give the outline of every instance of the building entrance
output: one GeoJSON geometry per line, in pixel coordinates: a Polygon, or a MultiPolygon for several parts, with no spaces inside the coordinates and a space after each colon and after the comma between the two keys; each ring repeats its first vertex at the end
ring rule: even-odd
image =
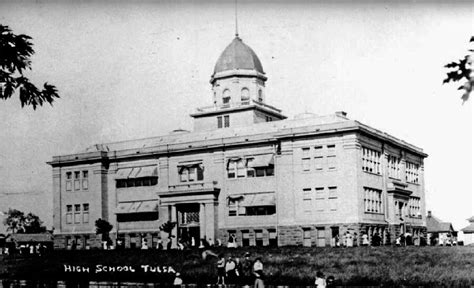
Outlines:
{"type": "Polygon", "coordinates": [[[198,203],[194,203],[192,204],[187,204],[177,205],[178,238],[178,242],[180,242],[184,245],[189,247],[200,246],[200,208],[198,203]]]}

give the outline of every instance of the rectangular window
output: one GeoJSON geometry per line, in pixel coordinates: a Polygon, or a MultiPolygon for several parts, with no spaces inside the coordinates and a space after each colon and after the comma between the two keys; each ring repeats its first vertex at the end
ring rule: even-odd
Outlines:
{"type": "Polygon", "coordinates": [[[79,204],[75,204],[74,207],[74,223],[77,224],[81,223],[81,205],[79,204]]]}
{"type": "Polygon", "coordinates": [[[83,204],[83,223],[89,223],[89,205],[90,204],[87,203],[83,204]]]}
{"type": "Polygon", "coordinates": [[[75,171],[74,174],[74,190],[80,190],[80,171],[75,171]]]}
{"type": "Polygon", "coordinates": [[[262,230],[255,230],[255,242],[256,246],[261,247],[263,246],[263,234],[262,230]]]}
{"type": "Polygon", "coordinates": [[[250,238],[249,231],[247,230],[243,230],[242,233],[242,245],[243,247],[247,247],[250,246],[250,240],[249,242],[250,238]]]}
{"type": "Polygon", "coordinates": [[[307,247],[311,247],[311,229],[307,228],[304,228],[303,231],[303,246],[307,247]]]}
{"type": "Polygon", "coordinates": [[[380,214],[383,213],[382,196],[381,190],[365,187],[364,188],[364,204],[365,212],[368,213],[376,213],[380,214]]]}
{"type": "Polygon", "coordinates": [[[75,171],[74,174],[74,179],[80,179],[80,172],[79,171],[75,171]]]}
{"type": "Polygon", "coordinates": [[[401,179],[400,176],[401,169],[400,164],[400,158],[392,155],[389,155],[388,158],[388,164],[387,162],[388,170],[388,176],[395,179],[401,179]]]}
{"type": "Polygon", "coordinates": [[[66,224],[72,224],[72,214],[73,216],[72,211],[73,213],[72,209],[72,205],[66,205],[66,224]]]}
{"type": "Polygon", "coordinates": [[[277,234],[276,229],[270,229],[268,230],[269,236],[269,246],[273,247],[277,247],[278,245],[277,238],[277,234]]]}
{"type": "Polygon", "coordinates": [[[310,165],[311,167],[310,158],[310,148],[302,148],[302,163],[303,171],[310,171],[310,165]]]}
{"type": "Polygon", "coordinates": [[[330,155],[332,156],[327,156],[327,160],[328,170],[335,170],[336,168],[336,156],[334,155],[330,155]]]}
{"type": "Polygon", "coordinates": [[[254,158],[250,158],[248,159],[247,160],[246,166],[247,168],[247,177],[255,177],[255,170],[252,165],[252,164],[254,160],[254,158]]]}
{"type": "Polygon", "coordinates": [[[217,119],[217,128],[221,128],[223,127],[222,123],[223,124],[222,120],[222,116],[218,116],[217,119]]]}
{"type": "Polygon", "coordinates": [[[246,176],[247,172],[247,170],[245,166],[244,159],[241,159],[236,163],[237,167],[237,177],[241,178],[246,176]]]}
{"type": "Polygon", "coordinates": [[[224,116],[224,127],[230,127],[230,117],[231,116],[228,115],[224,116]]]}
{"type": "Polygon", "coordinates": [[[88,171],[82,171],[82,188],[83,190],[87,190],[88,188],[88,171]]]}
{"type": "Polygon", "coordinates": [[[202,181],[203,179],[203,167],[200,163],[195,165],[189,166],[181,166],[183,167],[178,166],[179,170],[178,168],[180,182],[185,182],[202,181]]]}
{"type": "Polygon", "coordinates": [[[310,216],[311,216],[312,212],[312,192],[310,188],[307,188],[303,189],[302,202],[303,200],[303,206],[302,208],[305,215],[310,216]]]}
{"type": "Polygon", "coordinates": [[[66,191],[71,191],[72,189],[72,182],[71,180],[67,180],[66,183],[66,191]]]}
{"type": "Polygon", "coordinates": [[[333,155],[337,154],[336,153],[335,145],[327,145],[327,154],[328,156],[333,155]]]}
{"type": "Polygon", "coordinates": [[[71,180],[72,178],[72,172],[66,172],[66,180],[71,180]]]}
{"type": "Polygon", "coordinates": [[[329,210],[332,211],[337,211],[338,198],[336,197],[331,197],[327,200],[329,200],[329,210]]]}
{"type": "Polygon", "coordinates": [[[408,202],[409,216],[413,218],[421,218],[420,197],[410,197],[409,201],[408,202]]]}
{"type": "Polygon", "coordinates": [[[322,171],[323,169],[323,156],[318,156],[316,157],[315,158],[315,170],[318,171],[322,171]]]}
{"type": "Polygon", "coordinates": [[[376,174],[381,175],[381,152],[368,148],[364,147],[362,149],[362,169],[363,171],[376,174]]]}
{"type": "Polygon", "coordinates": [[[316,211],[319,212],[323,212],[325,211],[325,207],[326,203],[325,198],[319,197],[318,196],[315,200],[316,204],[316,211]]]}
{"type": "Polygon", "coordinates": [[[406,181],[411,183],[415,183],[415,184],[419,183],[419,164],[417,164],[407,161],[406,164],[406,181]]]}
{"type": "Polygon", "coordinates": [[[197,171],[196,167],[191,167],[186,169],[189,171],[188,176],[188,181],[193,182],[191,181],[196,181],[197,177],[197,171]]]}

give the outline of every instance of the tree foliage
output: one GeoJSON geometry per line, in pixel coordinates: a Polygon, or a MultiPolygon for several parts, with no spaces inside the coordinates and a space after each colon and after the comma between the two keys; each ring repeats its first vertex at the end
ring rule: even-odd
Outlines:
{"type": "Polygon", "coordinates": [[[102,235],[102,240],[105,241],[110,241],[110,239],[109,234],[113,227],[109,222],[100,218],[95,221],[96,230],[96,234],[98,234],[102,235]]]}
{"type": "Polygon", "coordinates": [[[32,37],[22,34],[16,35],[11,31],[9,27],[0,24],[0,98],[5,100],[10,98],[14,95],[15,91],[19,91],[19,96],[22,107],[27,106],[32,106],[35,110],[37,106],[41,106],[45,103],[52,105],[55,98],[59,98],[58,92],[55,86],[44,82],[42,89],[37,88],[24,74],[25,70],[31,70],[31,62],[30,58],[34,53],[33,45],[31,41],[32,37]]]}
{"type": "MultiPolygon", "coordinates": [[[[447,73],[447,77],[444,79],[443,84],[451,82],[463,82],[463,84],[457,88],[459,90],[464,90],[464,91],[461,97],[463,103],[468,100],[473,89],[474,83],[474,75],[472,69],[472,63],[474,59],[473,53],[474,49],[469,49],[470,54],[461,59],[456,62],[451,62],[443,67],[447,68],[451,70],[447,73]]],[[[470,43],[474,43],[474,36],[471,36],[470,43]]]]}
{"type": "Polygon", "coordinates": [[[30,212],[25,216],[24,212],[20,211],[16,209],[12,209],[10,208],[7,213],[7,217],[4,220],[3,224],[7,226],[7,231],[11,231],[13,233],[46,233],[46,227],[42,225],[43,223],[38,216],[30,212]]]}
{"type": "Polygon", "coordinates": [[[161,225],[160,230],[164,231],[164,232],[168,233],[169,237],[171,237],[171,235],[172,231],[176,225],[176,222],[167,221],[161,225]]]}

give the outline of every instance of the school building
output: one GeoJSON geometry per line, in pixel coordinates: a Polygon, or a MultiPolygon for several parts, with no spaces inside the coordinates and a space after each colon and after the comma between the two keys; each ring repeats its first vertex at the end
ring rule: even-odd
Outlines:
{"type": "Polygon", "coordinates": [[[201,238],[226,244],[230,234],[235,234],[238,245],[245,246],[287,245],[328,246],[336,235],[341,236],[349,230],[360,241],[362,234],[372,235],[377,232],[385,242],[394,242],[397,235],[408,232],[415,236],[426,233],[424,174],[424,158],[428,156],[420,148],[350,118],[342,110],[326,116],[303,115],[289,120],[280,109],[269,104],[272,96],[265,93],[266,74],[256,53],[237,36],[220,55],[210,80],[212,87],[210,106],[198,108],[190,115],[194,121],[193,131],[176,130],[166,135],[142,139],[94,145],[77,154],[54,156],[50,162],[53,174],[55,247],[85,249],[100,246],[100,235],[95,234],[95,222],[99,217],[113,224],[112,239],[121,239],[128,248],[138,248],[144,240],[150,247],[155,247],[160,239],[166,244],[168,236],[159,227],[167,221],[175,222],[173,244],[180,238],[193,239],[196,244],[201,238]]]}

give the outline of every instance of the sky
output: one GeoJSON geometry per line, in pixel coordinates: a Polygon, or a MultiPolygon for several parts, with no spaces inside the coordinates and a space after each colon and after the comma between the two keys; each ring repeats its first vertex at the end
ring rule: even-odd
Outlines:
{"type": "MultiPolygon", "coordinates": [[[[54,156],[74,153],[94,144],[162,135],[178,128],[193,130],[190,115],[196,107],[212,105],[210,78],[219,55],[232,40],[235,32],[234,1],[73,1],[1,1],[0,6],[0,23],[8,26],[16,33],[32,36],[36,53],[32,58],[32,70],[25,75],[38,85],[47,82],[56,85],[61,96],[52,107],[21,108],[18,98],[0,102],[0,211],[6,211],[9,207],[38,214],[50,228],[52,221],[52,168],[45,163],[54,156]]],[[[470,36],[474,34],[472,5],[467,2],[452,2],[445,4],[427,1],[335,1],[298,2],[238,1],[238,27],[240,36],[257,54],[267,75],[266,102],[283,110],[289,118],[307,112],[323,115],[346,110],[348,117],[377,128],[424,149],[429,156],[425,161],[426,207],[438,218],[452,222],[456,231],[467,225],[466,219],[474,215],[472,175],[473,141],[472,100],[463,105],[456,85],[441,85],[447,71],[443,66],[466,55],[470,36]]]]}

